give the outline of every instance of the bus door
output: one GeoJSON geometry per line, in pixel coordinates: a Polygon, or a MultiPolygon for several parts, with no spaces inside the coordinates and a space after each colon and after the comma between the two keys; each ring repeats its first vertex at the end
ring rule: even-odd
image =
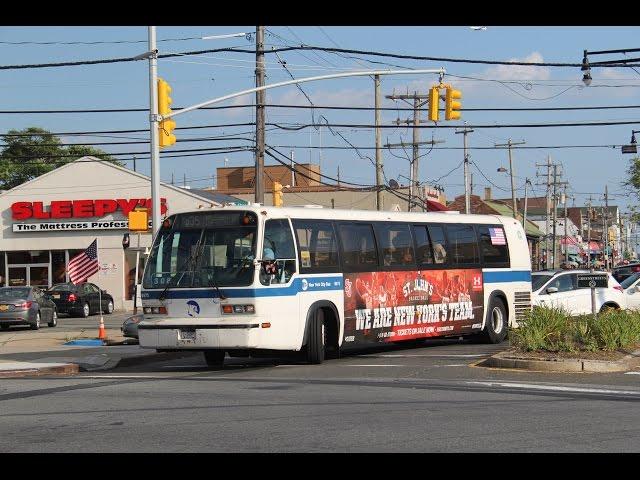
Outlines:
{"type": "Polygon", "coordinates": [[[267,317],[273,328],[282,327],[282,333],[298,334],[299,303],[298,288],[293,275],[297,272],[297,263],[293,237],[289,219],[270,219],[265,221],[259,276],[261,287],[258,292],[262,306],[259,312],[262,318],[267,317]]]}

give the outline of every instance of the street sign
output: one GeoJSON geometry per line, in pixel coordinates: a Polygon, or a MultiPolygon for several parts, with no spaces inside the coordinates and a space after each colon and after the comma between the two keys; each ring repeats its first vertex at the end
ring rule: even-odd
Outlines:
{"type": "Polygon", "coordinates": [[[608,274],[597,274],[577,274],[577,288],[604,288],[608,287],[608,274]]]}
{"type": "Polygon", "coordinates": [[[622,154],[633,154],[637,153],[637,146],[634,144],[630,145],[623,145],[621,148],[622,154]]]}

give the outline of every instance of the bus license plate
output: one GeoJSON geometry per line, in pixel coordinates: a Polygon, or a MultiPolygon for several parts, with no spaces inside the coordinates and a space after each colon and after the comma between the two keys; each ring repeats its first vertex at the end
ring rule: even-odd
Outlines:
{"type": "Polygon", "coordinates": [[[179,339],[185,341],[191,341],[195,342],[196,338],[196,330],[194,329],[180,329],[179,332],[179,339]]]}

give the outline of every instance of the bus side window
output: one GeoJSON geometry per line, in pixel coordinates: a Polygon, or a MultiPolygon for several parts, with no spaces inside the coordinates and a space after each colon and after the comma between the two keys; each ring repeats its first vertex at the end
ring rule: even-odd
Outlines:
{"type": "Polygon", "coordinates": [[[434,258],[433,251],[426,227],[425,225],[413,225],[413,232],[416,243],[416,252],[418,264],[434,264],[434,258]]]}
{"type": "Polygon", "coordinates": [[[368,224],[349,224],[343,223],[338,226],[342,248],[342,258],[346,269],[365,270],[377,267],[378,260],[372,225],[368,224]]]}
{"type": "Polygon", "coordinates": [[[443,264],[447,262],[447,248],[446,241],[443,228],[439,226],[430,225],[427,227],[432,245],[433,250],[434,260],[436,264],[443,264]]]}
{"type": "Polygon", "coordinates": [[[477,227],[480,240],[480,245],[483,257],[483,264],[488,266],[509,267],[509,253],[504,230],[502,226],[490,226],[480,225],[477,227]]]}
{"type": "Polygon", "coordinates": [[[279,266],[282,271],[280,275],[272,276],[266,275],[261,268],[260,280],[262,284],[268,285],[276,283],[287,283],[295,271],[295,250],[291,231],[288,220],[284,219],[272,219],[265,222],[263,250],[261,259],[273,259],[279,261],[279,266]],[[292,260],[287,262],[283,260],[292,260]]]}
{"type": "Polygon", "coordinates": [[[452,255],[452,260],[453,264],[475,264],[479,263],[479,257],[478,240],[473,225],[466,224],[448,224],[446,227],[450,245],[450,251],[452,255]]]}
{"type": "Polygon", "coordinates": [[[317,269],[338,271],[338,257],[337,242],[332,223],[328,221],[316,220],[293,220],[294,227],[298,243],[301,269],[306,269],[311,271],[317,269]]]}

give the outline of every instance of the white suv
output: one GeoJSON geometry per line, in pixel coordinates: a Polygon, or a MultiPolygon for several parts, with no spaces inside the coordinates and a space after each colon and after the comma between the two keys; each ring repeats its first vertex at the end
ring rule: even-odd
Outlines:
{"type": "MultiPolygon", "coordinates": [[[[592,312],[591,297],[591,288],[577,288],[577,274],[589,274],[589,270],[563,270],[559,271],[541,271],[532,273],[532,306],[561,307],[573,315],[588,314],[592,312]]],[[[609,278],[608,288],[596,288],[596,310],[600,311],[605,308],[626,308],[626,301],[623,289],[610,273],[606,272],[609,278]]]]}

